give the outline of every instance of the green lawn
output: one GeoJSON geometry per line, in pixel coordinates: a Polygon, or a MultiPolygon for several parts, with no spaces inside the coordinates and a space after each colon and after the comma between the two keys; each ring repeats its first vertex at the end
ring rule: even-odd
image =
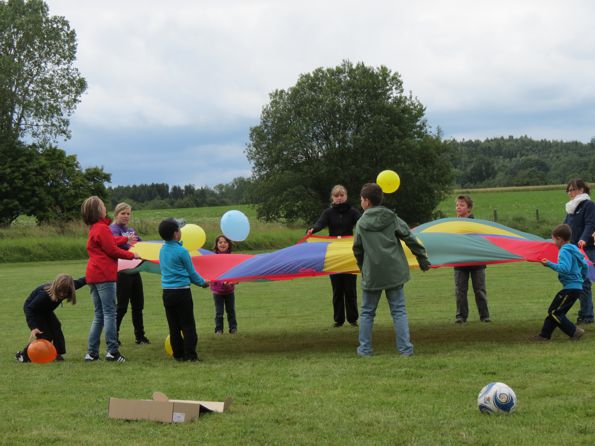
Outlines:
{"type": "Polygon", "coordinates": [[[550,344],[532,344],[527,339],[539,329],[549,303],[559,285],[553,272],[539,265],[523,263],[488,267],[487,274],[492,324],[478,323],[474,303],[470,302],[472,316],[466,326],[455,325],[452,269],[414,272],[406,292],[415,357],[402,358],[396,354],[390,316],[385,301],[379,309],[374,334],[375,357],[356,358],[357,330],[351,327],[332,328],[330,284],[327,278],[240,284],[237,289],[238,335],[214,336],[214,307],[209,290],[193,289],[199,336],[200,363],[177,363],[165,356],[163,344],[167,331],[157,275],[144,275],[146,297],[145,326],[153,345],[135,346],[129,313],[123,323],[121,352],[130,360],[124,364],[82,362],[93,311],[87,287],[79,290],[77,306],[65,305],[57,310],[66,336],[68,352],[65,362],[42,365],[17,363],[13,356],[30,335],[22,313],[22,302],[35,286],[61,272],[83,275],[84,261],[0,264],[0,277],[2,285],[0,321],[4,334],[1,349],[0,373],[5,377],[0,408],[1,444],[177,445],[182,444],[286,444],[539,445],[595,445],[595,406],[592,399],[595,382],[595,330],[589,326],[581,342],[571,342],[558,332],[550,344]],[[191,423],[180,425],[112,420],[107,417],[108,397],[149,398],[156,389],[176,399],[222,400],[230,395],[235,401],[225,414],[208,414],[191,423]],[[510,416],[486,416],[478,412],[475,400],[480,389],[490,381],[504,381],[515,390],[519,400],[517,412],[510,416]]]}

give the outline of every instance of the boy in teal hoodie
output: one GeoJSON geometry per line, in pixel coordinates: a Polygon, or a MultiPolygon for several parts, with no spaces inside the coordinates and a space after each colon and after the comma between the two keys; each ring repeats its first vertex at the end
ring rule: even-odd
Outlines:
{"type": "Polygon", "coordinates": [[[171,217],[162,221],[159,226],[159,233],[164,241],[159,254],[162,287],[163,291],[162,297],[169,329],[170,342],[174,359],[178,361],[199,361],[196,349],[198,340],[194,315],[192,295],[190,285],[194,284],[204,288],[209,287],[209,282],[204,280],[195,269],[188,251],[181,243],[181,229],[178,221],[171,217]]]}
{"type": "Polygon", "coordinates": [[[410,231],[408,225],[392,211],[382,206],[383,192],[377,183],[366,183],[360,193],[361,205],[365,212],[356,224],[353,251],[361,272],[362,296],[362,306],[360,316],[359,346],[356,353],[361,356],[372,356],[372,331],[376,311],[382,291],[384,290],[389,304],[396,336],[396,346],[401,355],[410,356],[414,353],[410,339],[403,287],[410,277],[409,266],[400,241],[404,242],[416,257],[421,269],[426,272],[431,266],[424,247],[410,231]]]}
{"type": "Polygon", "coordinates": [[[573,340],[579,340],[584,333],[583,329],[574,325],[566,316],[566,314],[583,292],[583,283],[588,277],[588,267],[583,253],[574,245],[570,243],[572,231],[569,225],[562,224],[555,227],[552,233],[552,239],[560,250],[558,256],[558,263],[554,263],[546,259],[542,259],[541,263],[557,272],[559,281],[563,284],[563,289],[556,294],[548,310],[548,315],[545,319],[540,334],[535,336],[532,340],[541,341],[549,341],[554,330],[558,327],[573,340]]]}

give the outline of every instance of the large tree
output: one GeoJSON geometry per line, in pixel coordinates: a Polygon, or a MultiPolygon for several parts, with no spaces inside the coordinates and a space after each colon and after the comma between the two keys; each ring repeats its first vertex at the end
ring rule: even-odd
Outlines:
{"type": "Polygon", "coordinates": [[[69,119],[87,86],[86,82],[74,65],[77,47],[76,34],[64,17],[49,15],[48,6],[41,0],[0,0],[0,138],[14,141],[26,137],[43,144],[56,141],[57,137],[70,138],[69,119]]]}
{"type": "Polygon", "coordinates": [[[377,68],[345,61],[335,68],[320,68],[308,74],[301,75],[295,85],[287,90],[277,90],[270,94],[270,102],[263,107],[259,126],[252,127],[246,153],[251,164],[259,215],[267,220],[281,219],[292,221],[299,219],[312,221],[329,202],[330,189],[339,182],[349,188],[351,202],[359,203],[358,193],[363,183],[374,181],[380,170],[391,169],[397,171],[401,178],[401,188],[394,194],[386,196],[386,205],[394,208],[411,223],[419,223],[431,219],[433,210],[448,191],[453,179],[448,146],[441,141],[440,136],[431,134],[424,117],[425,108],[417,99],[404,93],[401,77],[384,66],[377,68]]]}
{"type": "Polygon", "coordinates": [[[97,195],[103,198],[107,196],[106,182],[110,182],[110,175],[99,168],[95,167],[82,170],[75,155],[67,155],[63,150],[53,147],[48,147],[41,151],[36,147],[18,142],[12,143],[4,141],[0,145],[0,226],[8,226],[20,215],[27,215],[35,217],[39,223],[58,223],[80,217],[80,206],[83,200],[91,195],[97,195]]]}

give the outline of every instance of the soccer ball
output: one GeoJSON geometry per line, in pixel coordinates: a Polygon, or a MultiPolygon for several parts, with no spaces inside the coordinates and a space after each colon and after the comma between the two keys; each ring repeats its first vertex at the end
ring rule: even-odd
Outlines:
{"type": "Polygon", "coordinates": [[[506,384],[499,382],[491,382],[481,389],[477,399],[478,407],[480,412],[490,414],[498,414],[502,413],[507,414],[514,412],[517,404],[517,398],[514,391],[506,384]]]}

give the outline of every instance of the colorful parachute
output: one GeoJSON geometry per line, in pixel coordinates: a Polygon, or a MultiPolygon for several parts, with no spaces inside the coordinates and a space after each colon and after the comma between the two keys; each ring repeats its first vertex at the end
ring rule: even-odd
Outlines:
{"type": "MultiPolygon", "coordinates": [[[[537,262],[544,258],[557,261],[558,249],[553,242],[534,235],[515,230],[491,221],[472,219],[446,218],[427,223],[416,228],[412,231],[425,246],[433,268],[526,261],[537,262]]],[[[191,253],[195,268],[205,279],[238,282],[265,280],[282,280],[340,273],[359,273],[358,268],[352,253],[352,237],[337,238],[333,237],[311,236],[296,244],[270,253],[253,255],[241,254],[215,255],[206,249],[191,253]]],[[[158,256],[161,242],[140,242],[133,248],[144,260],[120,261],[119,270],[140,271],[159,273],[158,256]]],[[[418,267],[417,261],[408,248],[404,246],[410,267],[418,267]]]]}

